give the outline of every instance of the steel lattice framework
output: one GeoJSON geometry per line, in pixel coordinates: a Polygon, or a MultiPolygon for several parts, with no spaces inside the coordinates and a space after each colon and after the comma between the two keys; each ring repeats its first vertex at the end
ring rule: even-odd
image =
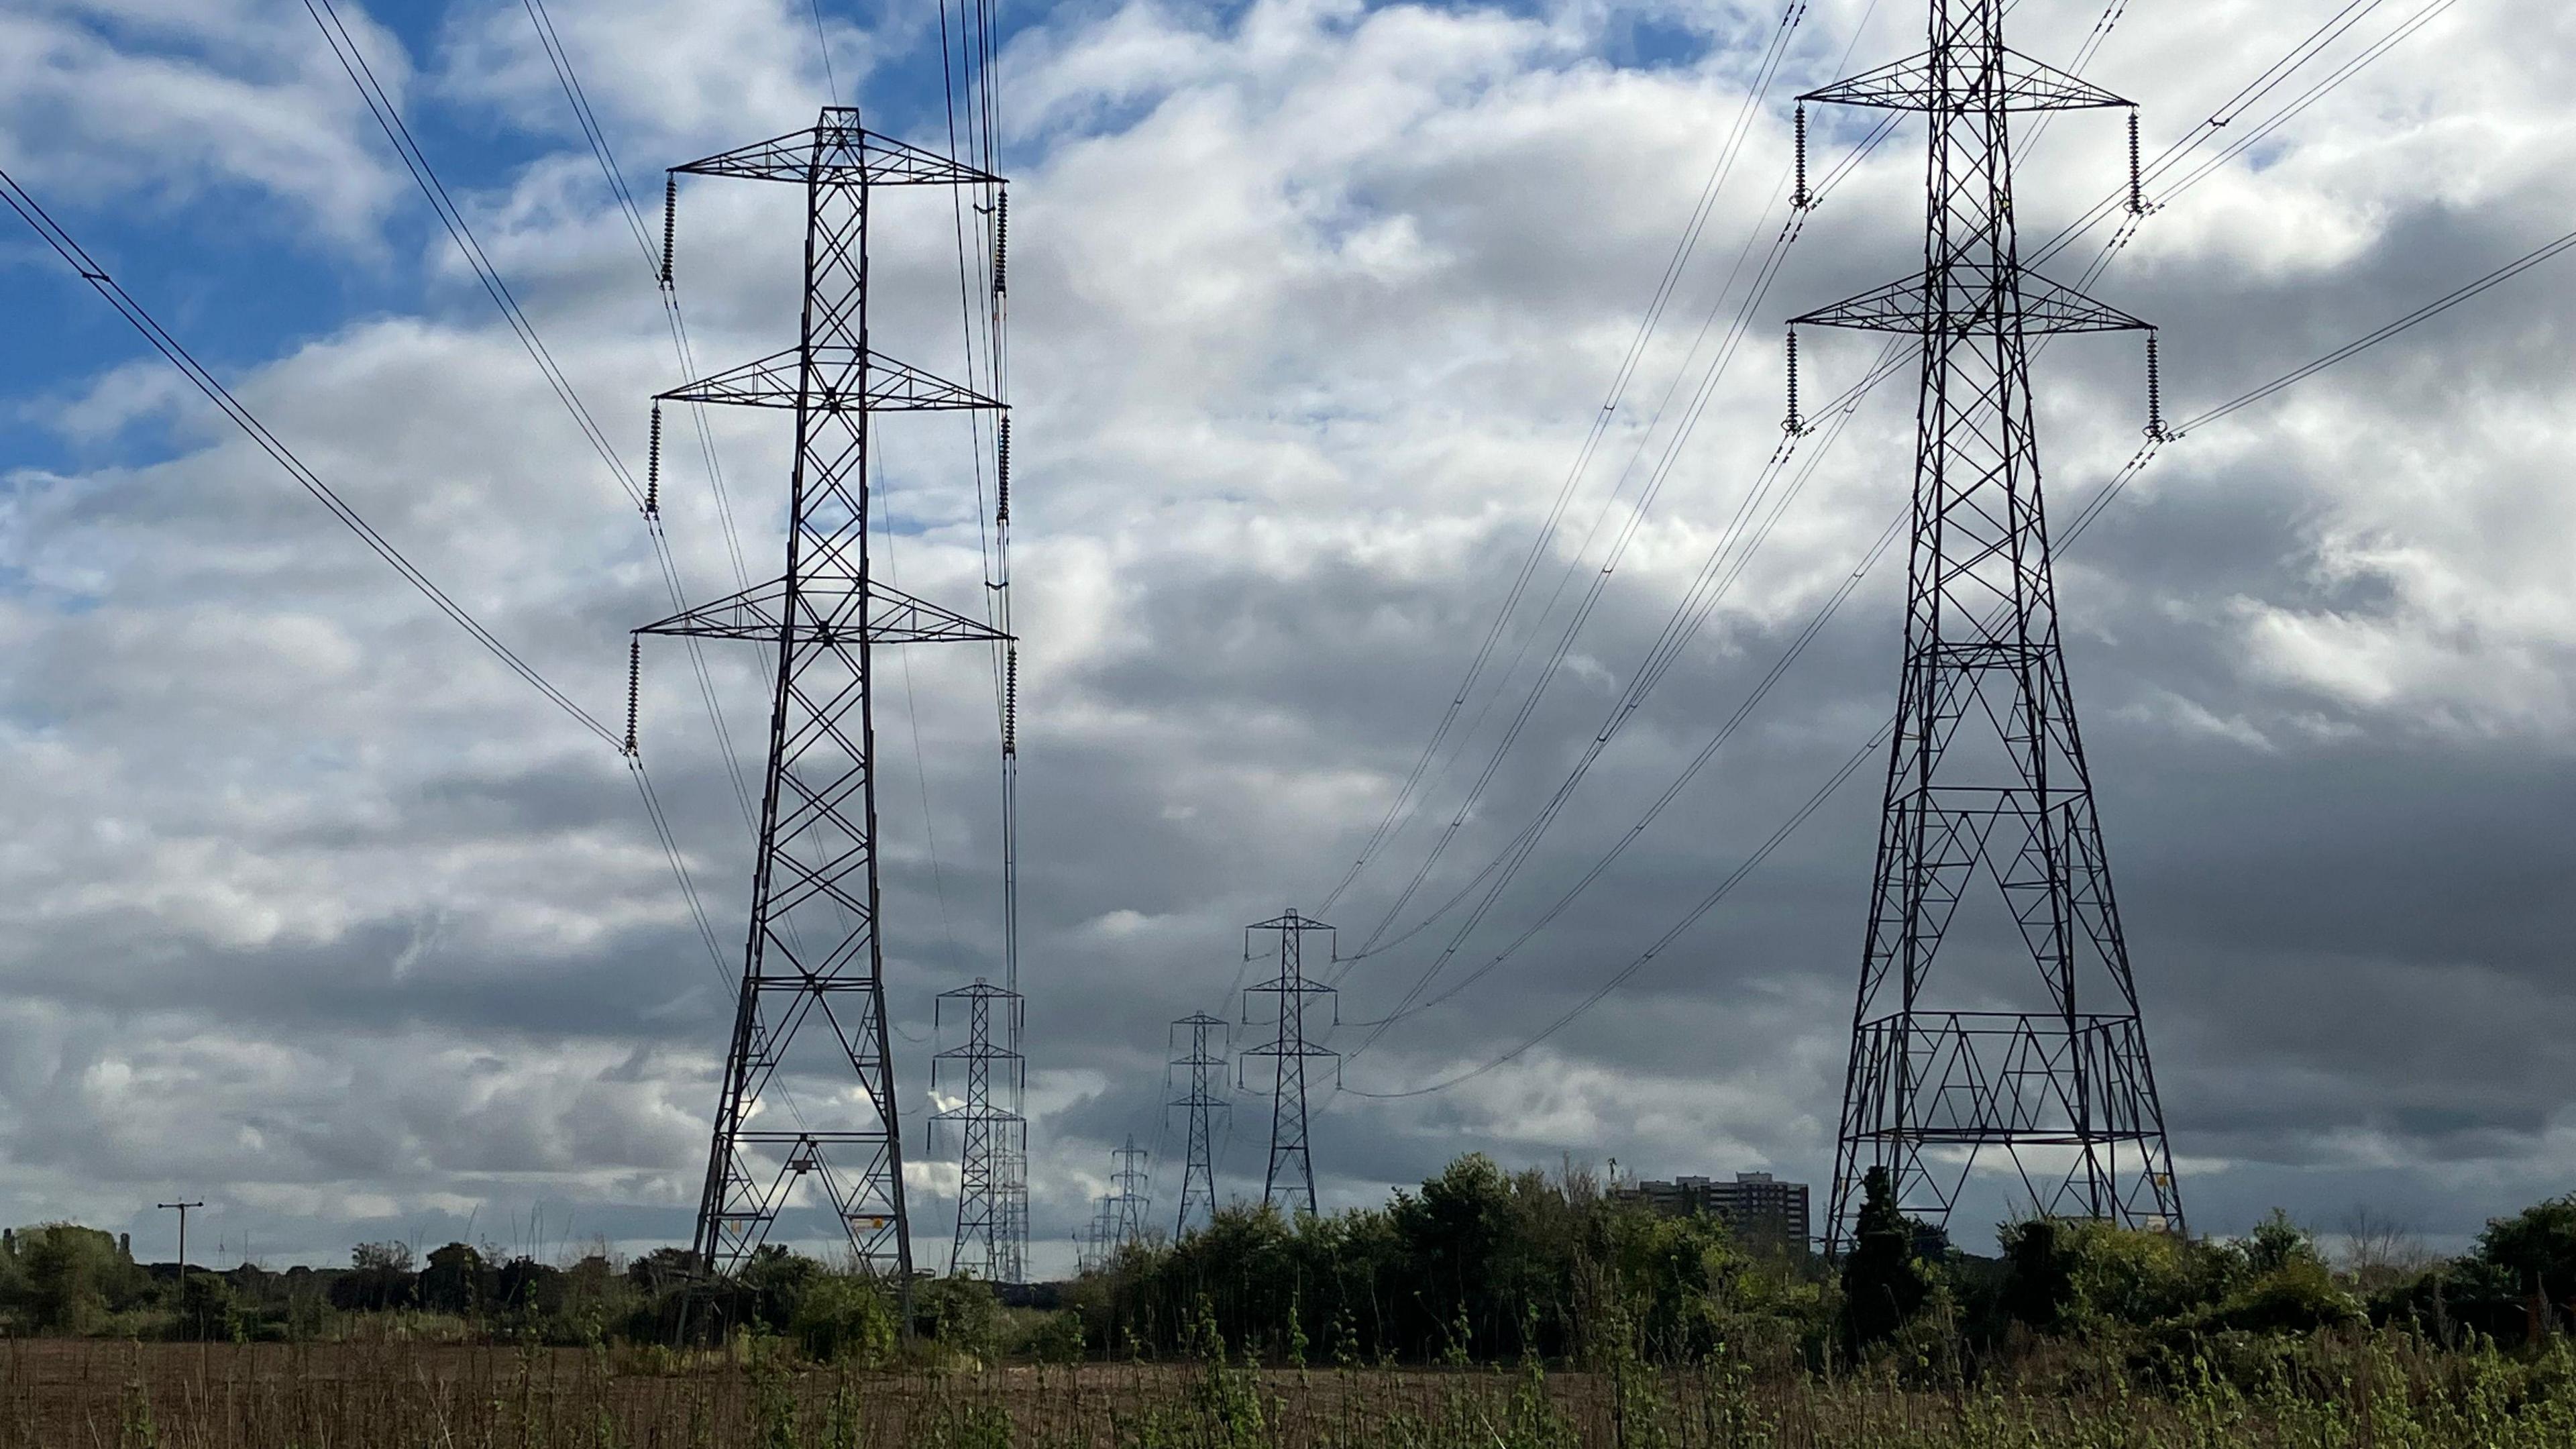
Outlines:
{"type": "Polygon", "coordinates": [[[935,1010],[935,1029],[944,1028],[951,1004],[965,1016],[966,1042],[938,1053],[932,1061],[933,1091],[939,1090],[944,1068],[962,1078],[960,1105],[932,1116],[932,1124],[955,1124],[960,1134],[960,1195],[948,1271],[952,1277],[968,1270],[995,1284],[1022,1282],[1012,1222],[1012,1164],[1025,1150],[1025,1118],[995,1101],[995,1070],[999,1067],[1006,1102],[1023,1069],[1023,1058],[1006,1043],[1018,1036],[1009,1029],[1022,1004],[1020,994],[980,978],[971,985],[940,993],[935,1010]],[[997,1007],[1002,1018],[1006,1044],[994,1042],[997,1007]]]}
{"type": "Polygon", "coordinates": [[[2005,48],[2004,0],[1932,0],[1926,53],[1801,96],[1801,101],[1924,111],[1930,124],[1924,272],[1792,321],[1919,336],[1922,356],[1904,660],[1828,1219],[1828,1251],[1847,1242],[1866,1171],[1886,1166],[1907,1214],[1944,1226],[1981,1152],[2006,1153],[2035,1211],[2181,1230],[2182,1210],[2062,655],[2029,382],[2030,338],[2054,333],[2146,329],[2142,321],[2022,269],[2017,250],[2008,119],[2017,112],[2128,106],[2122,98],[2005,48]],[[2047,1011],[1932,1010],[1925,1001],[1934,958],[1976,876],[1997,886],[2019,941],[2045,984],[2047,1011]]]}
{"type": "Polygon", "coordinates": [[[1120,1247],[1144,1242],[1151,1199],[1146,1190],[1150,1179],[1144,1164],[1150,1160],[1151,1153],[1137,1145],[1132,1133],[1121,1148],[1112,1150],[1119,1167],[1111,1176],[1117,1190],[1108,1200],[1112,1209],[1111,1242],[1120,1247]]]}
{"type": "Polygon", "coordinates": [[[1191,1035],[1187,1052],[1171,1057],[1170,1071],[1186,1074],[1187,1091],[1166,1103],[1168,1107],[1181,1109],[1186,1115],[1186,1155],[1174,1237],[1188,1232],[1195,1213],[1202,1227],[1212,1220],[1217,1203],[1213,1172],[1212,1123],[1217,1114],[1230,1114],[1231,1104],[1219,1091],[1227,1065],[1224,1055],[1210,1050],[1212,1036],[1222,1045],[1228,1024],[1222,1019],[1200,1011],[1172,1022],[1173,1041],[1183,1029],[1191,1035]]]}
{"type": "MultiPolygon", "coordinates": [[[[1316,1196],[1309,1141],[1307,1089],[1309,1060],[1332,1059],[1338,1072],[1339,1054],[1309,1040],[1307,1013],[1316,997],[1331,1001],[1338,1025],[1338,996],[1335,988],[1311,980],[1304,971],[1302,944],[1307,934],[1322,933],[1330,938],[1335,928],[1290,909],[1280,916],[1246,927],[1246,960],[1253,959],[1251,936],[1258,931],[1276,934],[1279,974],[1246,989],[1246,995],[1272,995],[1277,1001],[1277,1034],[1269,1043],[1242,1051],[1242,1058],[1272,1058],[1275,1066],[1272,1132],[1264,1183],[1264,1204],[1287,1201],[1292,1211],[1316,1212],[1316,1196]]],[[[1245,1020],[1250,1020],[1248,999],[1245,1020]]]]}
{"type": "Polygon", "coordinates": [[[1077,1275],[1104,1270],[1113,1256],[1115,1212],[1115,1198],[1111,1195],[1104,1194],[1095,1197],[1095,1213],[1077,1238],[1077,1275]]]}
{"type": "Polygon", "coordinates": [[[744,964],[694,1242],[701,1264],[730,1272],[769,1238],[783,1209],[813,1203],[809,1181],[841,1226],[858,1261],[910,1288],[913,1256],[903,1188],[897,1090],[885,1018],[874,761],[873,653],[878,645],[1004,640],[1002,630],[894,590],[870,572],[868,456],[872,419],[885,414],[998,408],[996,401],[875,353],[869,337],[869,223],[876,191],[899,186],[1000,187],[998,176],[864,130],[856,108],[825,107],[813,127],[672,169],[678,174],[745,178],[801,186],[805,201],[803,316],[795,348],[664,393],[663,400],[736,404],[792,411],[795,432],[782,576],[647,626],[637,632],[760,641],[777,649],[744,964]],[[835,1086],[800,1106],[782,1076],[854,1077],[858,1092],[835,1086]],[[827,1033],[805,1056],[790,1057],[800,1038],[827,1033]]]}

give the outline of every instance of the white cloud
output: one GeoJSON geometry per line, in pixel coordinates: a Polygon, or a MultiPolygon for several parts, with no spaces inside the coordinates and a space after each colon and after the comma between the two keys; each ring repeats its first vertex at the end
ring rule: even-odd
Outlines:
{"type": "MultiPolygon", "coordinates": [[[[1315,910],[1412,763],[1578,448],[1718,143],[1739,112],[1739,50],[1648,71],[1602,60],[1612,19],[1589,6],[1537,13],[1256,3],[1237,15],[1180,6],[1070,7],[1015,35],[1007,53],[1024,682],[1027,955],[1041,1239],[1079,1219],[1105,1181],[1105,1147],[1152,1126],[1166,1021],[1201,1006],[1229,1015],[1241,924],[1290,903],[1315,910]]],[[[683,1232],[729,1006],[618,763],[479,652],[153,367],[46,381],[34,407],[74,460],[15,470],[0,493],[2,1052],[22,1178],[0,1211],[112,1217],[177,1177],[220,1192],[276,1242],[335,1257],[348,1239],[502,1214],[545,1198],[637,1241],[683,1232]],[[166,428],[167,456],[120,466],[79,460],[166,428]]],[[[2515,800],[2557,785],[2575,598],[2559,548],[2562,305],[2543,276],[2172,448],[2060,575],[2116,855],[2185,1159],[2254,1193],[2301,1132],[2360,1168],[2564,1138],[2565,1103],[2520,1077],[2387,1136],[2374,1115],[2423,1105],[2368,1052],[2324,1050],[2302,1064],[2312,1122],[2242,1121],[2228,1063],[2290,1049],[2197,954],[2205,936],[2248,978],[2274,971],[2342,1011],[2407,1020],[2465,961],[2520,981],[2555,940],[2537,892],[2454,904],[2443,955],[2386,920],[2417,831],[2462,841],[2461,876],[2529,871],[2553,846],[2515,800]],[[2361,991],[2287,944],[2343,928],[2396,962],[2361,991]],[[2459,788],[2377,818],[2344,811],[2358,782],[2457,779],[2459,788]]],[[[0,22],[0,152],[85,158],[88,204],[138,200],[197,225],[228,204],[203,178],[292,199],[355,267],[416,268],[416,307],[352,316],[228,375],[238,391],[414,560],[596,711],[615,713],[626,629],[668,611],[632,510],[442,245],[407,256],[411,201],[296,6],[112,14],[55,7],[0,22]]],[[[2198,401],[2261,380],[2528,246],[2565,210],[2556,91],[2536,80],[2483,88],[2512,44],[2508,16],[2464,16],[2428,31],[2236,168],[2172,199],[2100,284],[2164,326],[2173,393],[2198,401]]],[[[1874,804],[1866,770],[1743,893],[1540,1052],[1440,1097],[1384,1107],[1342,1097],[1322,1114],[1322,1168],[1346,1200],[1467,1146],[1657,1170],[1825,1170],[1874,804]]],[[[1353,1085],[1407,1087],[1491,1059],[1629,960],[1875,728],[1895,671],[1891,557],[1720,761],[1578,908],[1470,992],[1388,1034],[1353,1085]]],[[[1554,788],[1779,440],[1778,317],[1907,265],[1920,182],[1910,142],[1884,148],[1812,219],[1555,687],[1387,936],[1466,884],[1554,788]]],[[[451,11],[430,55],[370,27],[390,81],[413,103],[503,126],[542,154],[488,176],[459,169],[479,232],[630,464],[675,363],[631,242],[514,4],[451,11]]],[[[1901,503],[1910,441],[1903,379],[1881,389],[1442,982],[1475,969],[1615,840],[1817,608],[1901,503]]],[[[972,650],[910,660],[908,699],[882,701],[892,995],[908,1101],[928,1089],[929,998],[960,975],[997,974],[988,661],[972,650]],[[942,872],[931,878],[915,720],[942,872]]],[[[630,174],[788,128],[821,92],[810,17],[794,5],[551,5],[630,174]]],[[[1765,111],[1535,596],[1599,564],[1679,413],[1649,433],[1653,405],[1786,163],[1786,116],[1765,111]]],[[[680,277],[703,365],[775,351],[792,334],[797,198],[788,189],[692,181],[680,214],[680,277]]],[[[723,946],[731,950],[747,851],[683,653],[648,650],[643,736],[723,946]]],[[[2127,18],[2099,64],[2169,135],[2313,22],[2207,7],[2127,18]]],[[[970,483],[952,432],[890,421],[884,439],[904,585],[971,604],[980,581],[970,483]]],[[[2131,351],[2052,348],[2042,395],[2059,517],[2136,444],[2131,351]]],[[[1450,817],[1555,627],[1505,635],[1504,703],[1471,701],[1427,806],[1334,907],[1359,950],[1450,817]]],[[[958,350],[945,210],[916,197],[886,211],[876,259],[883,346],[928,367],[958,350]]],[[[2033,153],[2025,222],[2033,235],[2116,181],[2116,125],[2066,118],[2033,153]]],[[[756,572],[783,495],[778,419],[711,418],[756,572]]],[[[729,587],[732,567],[679,413],[664,482],[669,534],[689,589],[729,587]]],[[[1341,977],[1351,1020],[1389,1007],[1447,939],[1455,911],[1341,977]]],[[[833,31],[840,83],[897,92],[916,37],[833,31]]],[[[738,747],[760,724],[758,660],[707,656],[738,747]]],[[[1861,7],[1819,6],[1798,64],[1831,65],[1861,7]]],[[[1866,353],[1819,347],[1810,386],[1855,376],[1866,353]]],[[[1890,10],[1855,63],[1909,43],[1890,10]]],[[[908,1164],[925,1193],[953,1192],[953,1167],[908,1164]]]]}

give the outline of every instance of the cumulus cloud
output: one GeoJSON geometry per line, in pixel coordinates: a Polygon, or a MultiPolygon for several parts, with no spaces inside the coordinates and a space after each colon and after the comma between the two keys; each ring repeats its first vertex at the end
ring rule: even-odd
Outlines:
{"type": "MultiPolygon", "coordinates": [[[[1016,563],[1025,637],[1023,912],[1040,1262],[1084,1216],[1129,1132],[1150,1139],[1164,1096],[1165,1022],[1195,1008],[1235,1016],[1243,921],[1317,906],[1396,795],[1593,425],[1778,15],[1756,4],[1655,16],[1597,7],[1071,5],[1027,18],[1006,48],[1018,456],[1016,563]]],[[[57,445],[0,488],[3,1212],[142,1225],[138,1203],[201,1191],[266,1255],[332,1257],[358,1236],[603,1234],[638,1245],[686,1236],[729,996],[632,798],[622,765],[481,653],[144,361],[31,381],[14,401],[57,445]]],[[[2417,1213],[2438,1234],[2565,1182],[2563,799],[2575,610],[2557,548],[2566,295],[2542,275],[2166,449],[2059,570],[2069,652],[2187,1193],[2214,1231],[2277,1202],[2328,1221],[2358,1199],[2417,1213]]],[[[1918,246],[1920,146],[1873,152],[1808,222],[1774,290],[1694,415],[1698,373],[1770,239],[1787,158],[1788,91],[1919,44],[1902,6],[1814,5],[1421,810],[1335,903],[1350,1093],[1319,1098],[1315,1137],[1327,1199],[1357,1202],[1482,1147],[1515,1164],[1616,1156],[1626,1171],[1742,1169],[1820,1180],[1828,1167],[1876,802],[1868,765],[1698,926],[1542,1044],[1452,1090],[1390,1099],[1496,1059],[1579,1004],[1732,870],[1884,719],[1896,655],[1900,549],[1619,864],[1518,949],[1514,939],[1619,839],[1870,550],[1908,476],[1908,377],[1880,387],[1782,509],[1682,660],[1594,767],[1529,864],[1432,983],[1474,986],[1374,1034],[1452,937],[1455,908],[1417,932],[1542,807],[1616,699],[1779,441],[1778,318],[1901,272],[1918,246]],[[1459,808],[1613,540],[1634,531],[1555,679],[1473,809],[1459,808]]],[[[5,155],[80,231],[139,213],[198,228],[248,188],[311,222],[323,273],[370,277],[367,306],[206,340],[245,399],[460,600],[595,712],[618,697],[625,629],[670,611],[644,536],[602,464],[435,234],[298,6],[43,6],[0,23],[5,155]]],[[[2514,29],[2571,23],[2538,7],[2451,13],[2333,92],[2259,149],[2176,195],[2120,250],[2096,290],[2163,325],[2171,413],[2235,393],[2453,286],[2562,229],[2565,48],[2514,29]]],[[[350,15],[551,347],[629,461],[677,365],[639,261],[518,5],[468,2],[399,33],[350,15]]],[[[932,997],[999,958],[990,661],[922,650],[886,683],[889,988],[908,1112],[928,1111],[932,997]]],[[[813,19],[800,4],[550,6],[631,178],[798,124],[824,97],[813,19]]],[[[775,351],[794,325],[797,199],[785,189],[693,182],[680,208],[681,292],[705,370],[775,351]]],[[[2183,135],[2316,18],[2211,5],[2125,16],[2090,69],[2145,105],[2149,136],[2183,135]]],[[[749,851],[724,752],[674,648],[650,658],[645,746],[725,952],[733,949],[749,851]]],[[[979,539],[961,434],[896,419],[883,432],[888,548],[907,590],[972,606],[979,539]]],[[[2138,360],[2118,345],[2070,341],[2044,355],[2041,409],[2058,517],[2136,447],[2138,360]]],[[[880,346],[956,370],[952,217],[918,197],[888,204],[877,249],[880,346]]],[[[826,16],[834,82],[892,126],[936,127],[936,41],[907,13],[826,16]]],[[[2120,181],[2117,123],[2062,117],[2029,149],[2023,225],[2048,231],[2120,181]]],[[[761,573],[784,490],[785,436],[775,417],[709,417],[749,569],[761,573]]],[[[663,493],[677,569],[693,594],[731,587],[733,555],[686,416],[663,493]]],[[[705,655],[737,756],[758,737],[760,661],[705,655]]],[[[2070,57],[2094,7],[2022,6],[2021,48],[2070,57]]],[[[1264,1103],[1241,1093],[1220,1181],[1245,1191],[1259,1170],[1264,1103]]],[[[908,1141],[932,1261],[954,1172],[908,1141]]],[[[1837,391],[1868,364],[1850,341],[1819,344],[1810,388],[1837,391]]],[[[33,259],[13,288],[78,287],[33,259]]],[[[148,252],[150,276],[184,277],[188,254],[148,252]]],[[[1859,136],[1819,117],[1820,157],[1859,136]]]]}

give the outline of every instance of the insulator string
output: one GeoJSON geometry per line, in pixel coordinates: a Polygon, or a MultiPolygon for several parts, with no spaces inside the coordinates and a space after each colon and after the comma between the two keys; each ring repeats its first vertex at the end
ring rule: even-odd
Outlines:
{"type": "Polygon", "coordinates": [[[1784,431],[1793,436],[1799,435],[1802,431],[1800,412],[1797,343],[1797,333],[1792,326],[1787,332],[1786,347],[1787,408],[1784,431]]]}
{"type": "Polygon", "coordinates": [[[648,450],[648,473],[644,515],[651,520],[658,520],[658,484],[661,462],[663,430],[663,416],[661,404],[657,402],[652,409],[648,450]]]}
{"type": "Polygon", "coordinates": [[[668,290],[673,284],[673,260],[675,236],[677,174],[666,175],[666,192],[662,254],[659,280],[662,287],[668,290]]]}
{"type": "Polygon", "coordinates": [[[1005,757],[1016,757],[1017,650],[1015,642],[1006,648],[1006,674],[1002,747],[1005,757]]]}
{"type": "Polygon", "coordinates": [[[1008,236],[1008,221],[1007,190],[1002,190],[996,194],[993,254],[992,291],[997,297],[1006,293],[1006,271],[1008,236]]]}
{"type": "MultiPolygon", "coordinates": [[[[1808,185],[1807,168],[1807,114],[1803,102],[1795,110],[1795,181],[1791,203],[1793,210],[1804,211],[1810,209],[1813,201],[1808,185]]],[[[2133,114],[2133,150],[2134,146],[2134,118],[2133,114]]]]}
{"type": "Polygon", "coordinates": [[[2158,334],[2151,330],[2146,337],[2146,366],[2148,405],[2148,420],[2145,434],[2149,439],[2160,442],[2167,439],[2161,409],[2158,334]]]}
{"type": "Polygon", "coordinates": [[[624,741],[624,753],[631,758],[638,757],[638,718],[640,687],[640,637],[630,637],[630,668],[627,695],[626,727],[624,741]]]}
{"type": "Polygon", "coordinates": [[[1006,524],[1010,521],[1011,420],[1006,412],[998,421],[996,450],[997,492],[996,523],[1006,524]]]}
{"type": "Polygon", "coordinates": [[[2133,217],[2144,215],[2140,141],[2140,117],[2137,108],[2131,107],[2128,118],[2129,194],[2128,210],[2133,217]]]}

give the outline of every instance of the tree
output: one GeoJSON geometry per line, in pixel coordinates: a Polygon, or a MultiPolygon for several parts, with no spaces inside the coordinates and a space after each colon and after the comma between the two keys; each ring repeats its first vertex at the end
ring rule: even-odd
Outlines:
{"type": "Polygon", "coordinates": [[[2560,1315],[2576,1315],[2576,1192],[2535,1205],[2512,1217],[2491,1220],[2478,1239],[2475,1256],[2509,1278],[2527,1304],[2535,1326],[2546,1331],[2560,1315]]]}
{"type": "Polygon", "coordinates": [[[490,1273],[480,1252],[463,1242],[453,1242],[431,1252],[419,1279],[419,1295],[423,1306],[433,1311],[469,1316],[487,1307],[491,1299],[490,1273]]]}
{"type": "Polygon", "coordinates": [[[16,1259],[24,1274],[22,1293],[36,1327],[49,1330],[83,1332],[93,1330],[107,1313],[132,1307],[145,1299],[149,1290],[145,1275],[114,1237],[105,1232],[68,1223],[53,1223],[17,1230],[11,1239],[16,1259]]]}
{"type": "Polygon", "coordinates": [[[330,1305],[344,1311],[383,1311],[412,1306],[417,1297],[417,1282],[412,1271],[413,1259],[409,1245],[396,1241],[357,1244],[352,1253],[352,1269],[338,1276],[329,1286],[330,1305]]]}
{"type": "MultiPolygon", "coordinates": [[[[1456,1324],[1467,1323],[1470,1337],[1490,1339],[1495,1329],[1496,1268],[1508,1241],[1512,1217],[1511,1185],[1496,1164],[1481,1152],[1458,1157],[1440,1174],[1423,1182],[1419,1196],[1398,1193],[1392,1212],[1397,1234],[1419,1270],[1422,1307],[1431,1314],[1441,1337],[1456,1338],[1456,1324]]],[[[1449,1344],[1459,1354],[1473,1351],[1471,1343],[1449,1344]]],[[[1501,1322],[1510,1323],[1513,1315],[1506,1311],[1501,1322]]]]}
{"type": "Polygon", "coordinates": [[[1846,1342],[1854,1353],[1893,1335],[1921,1306],[1931,1287],[1928,1275],[1913,1255],[1914,1226],[1898,1209],[1891,1173],[1883,1166],[1870,1168],[1864,1180],[1864,1200],[1856,1225],[1853,1245],[1842,1267],[1846,1342]]]}

